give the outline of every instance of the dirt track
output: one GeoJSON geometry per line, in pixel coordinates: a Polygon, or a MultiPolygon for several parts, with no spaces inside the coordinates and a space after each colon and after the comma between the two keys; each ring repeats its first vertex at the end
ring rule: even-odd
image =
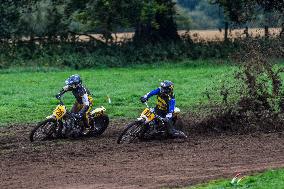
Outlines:
{"type": "Polygon", "coordinates": [[[120,129],[112,125],[103,136],[97,139],[89,139],[73,141],[55,141],[33,144],[30,143],[27,138],[31,126],[12,126],[8,128],[0,128],[0,160],[1,164],[0,183],[0,189],[13,188],[62,188],[67,189],[116,188],[160,188],[164,186],[170,187],[177,186],[185,186],[222,177],[231,177],[237,172],[250,172],[259,171],[270,168],[284,167],[284,133],[278,133],[228,136],[195,136],[189,135],[190,139],[183,143],[174,140],[145,142],[137,144],[125,145],[119,145],[115,143],[117,135],[120,129]]]}

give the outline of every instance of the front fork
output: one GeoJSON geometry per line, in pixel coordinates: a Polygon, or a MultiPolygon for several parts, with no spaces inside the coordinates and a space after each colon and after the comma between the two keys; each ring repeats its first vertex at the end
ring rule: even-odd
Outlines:
{"type": "Polygon", "coordinates": [[[172,121],[173,125],[173,127],[176,123],[178,119],[178,115],[173,115],[172,121]]]}
{"type": "Polygon", "coordinates": [[[58,138],[64,137],[63,136],[63,124],[62,120],[57,120],[59,121],[56,121],[57,126],[56,135],[58,138]]]}
{"type": "Polygon", "coordinates": [[[146,125],[145,123],[141,121],[140,125],[141,124],[142,125],[141,128],[142,128],[139,133],[138,137],[141,141],[142,140],[145,138],[145,133],[150,129],[150,125],[147,123],[146,125]]]}

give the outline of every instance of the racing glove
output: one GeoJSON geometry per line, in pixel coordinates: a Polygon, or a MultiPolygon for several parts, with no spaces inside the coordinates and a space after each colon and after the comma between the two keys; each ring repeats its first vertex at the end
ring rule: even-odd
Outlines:
{"type": "Polygon", "coordinates": [[[148,101],[146,100],[148,100],[146,96],[142,96],[140,99],[141,102],[144,103],[148,101]]]}
{"type": "Polygon", "coordinates": [[[55,97],[58,99],[62,98],[61,97],[61,93],[58,93],[55,97]]]}

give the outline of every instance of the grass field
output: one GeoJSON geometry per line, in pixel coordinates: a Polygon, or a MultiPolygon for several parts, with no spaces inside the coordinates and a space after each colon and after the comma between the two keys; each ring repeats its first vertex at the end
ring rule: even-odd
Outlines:
{"type": "Polygon", "coordinates": [[[279,169],[281,170],[271,170],[264,173],[253,176],[250,176],[246,177],[237,184],[234,185],[230,184],[231,180],[224,180],[214,181],[210,183],[188,188],[186,189],[236,189],[234,188],[241,189],[283,189],[284,187],[284,169],[279,169]]]}
{"type": "MultiPolygon", "coordinates": [[[[140,103],[139,98],[151,90],[157,88],[162,80],[172,80],[175,84],[175,90],[177,105],[184,112],[191,110],[198,110],[198,105],[207,103],[208,99],[204,93],[207,89],[213,91],[217,94],[216,90],[211,88],[216,88],[222,84],[220,82],[232,79],[232,73],[237,68],[226,61],[210,60],[186,60],[181,62],[168,62],[156,63],[152,65],[142,65],[133,67],[121,68],[103,68],[87,70],[74,70],[70,69],[62,70],[51,68],[46,69],[40,68],[14,68],[7,70],[0,70],[0,108],[0,125],[6,125],[12,123],[34,123],[45,118],[47,115],[51,114],[58,102],[54,97],[64,85],[64,80],[71,75],[77,73],[81,75],[84,85],[88,87],[92,93],[95,100],[95,107],[100,106],[105,106],[111,118],[136,118],[144,108],[144,105],[140,103]],[[112,104],[108,103],[107,95],[111,98],[112,104]]],[[[70,109],[75,99],[69,92],[64,97],[64,101],[70,109]]],[[[154,107],[155,98],[151,98],[150,102],[154,107]]],[[[213,100],[221,100],[221,97],[216,95],[213,100]]],[[[278,62],[283,64],[283,60],[278,62]]]]}
{"type": "MultiPolygon", "coordinates": [[[[175,83],[175,89],[177,104],[183,111],[193,108],[194,106],[206,101],[206,97],[202,94],[206,89],[211,87],[214,82],[218,82],[222,79],[227,79],[227,74],[233,71],[234,67],[226,64],[217,65],[218,61],[199,61],[185,61],[174,64],[166,63],[151,65],[147,65],[125,68],[109,68],[77,71],[73,70],[59,70],[37,71],[34,69],[20,69],[4,70],[0,71],[0,104],[0,124],[3,125],[11,123],[32,123],[41,120],[51,113],[57,104],[55,96],[63,86],[66,78],[71,75],[77,73],[82,76],[84,84],[92,91],[95,101],[95,106],[105,106],[108,112],[111,117],[122,117],[131,118],[137,117],[140,112],[145,106],[139,102],[139,97],[157,87],[161,81],[166,79],[171,80],[175,83]],[[108,105],[107,96],[111,98],[112,103],[108,105]]],[[[64,100],[70,109],[74,99],[70,93],[64,96],[64,100]]],[[[155,98],[149,102],[154,102],[155,98]]]]}

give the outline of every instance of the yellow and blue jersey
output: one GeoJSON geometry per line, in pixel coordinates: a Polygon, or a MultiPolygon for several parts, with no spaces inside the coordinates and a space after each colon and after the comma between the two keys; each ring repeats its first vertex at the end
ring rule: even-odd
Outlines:
{"type": "Polygon", "coordinates": [[[157,96],[157,100],[156,109],[157,111],[163,113],[163,114],[172,113],[174,112],[176,102],[175,99],[174,94],[169,94],[161,93],[161,88],[157,88],[146,95],[147,100],[148,99],[153,96],[155,95],[157,96]]]}

